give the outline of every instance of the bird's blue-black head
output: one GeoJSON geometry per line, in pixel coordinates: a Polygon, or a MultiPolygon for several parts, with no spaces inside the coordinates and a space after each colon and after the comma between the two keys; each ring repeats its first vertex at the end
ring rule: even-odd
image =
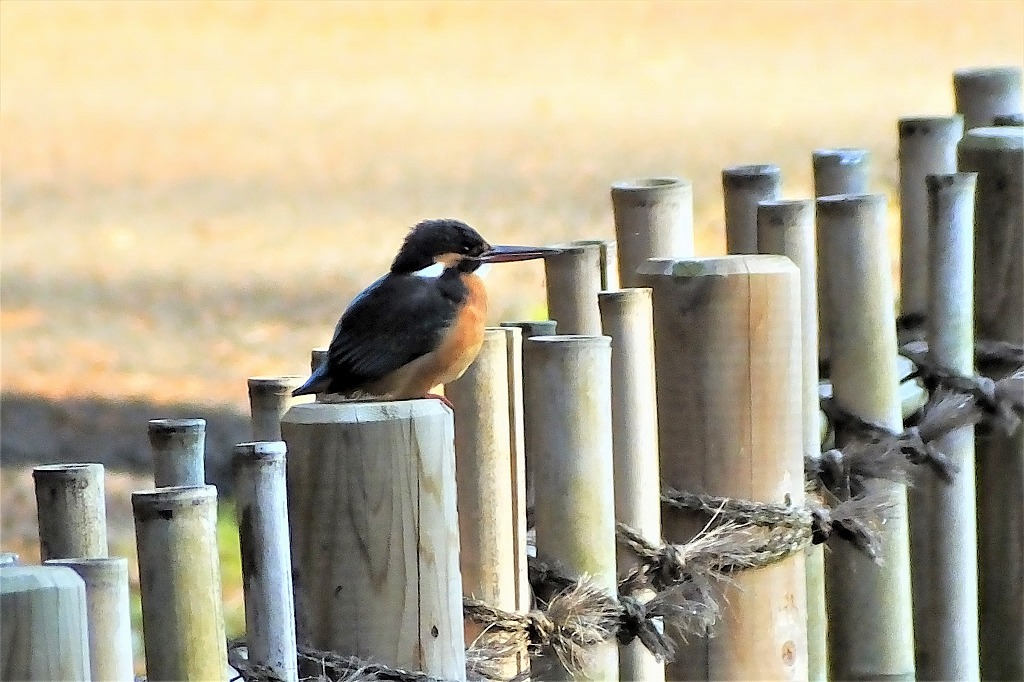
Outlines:
{"type": "Polygon", "coordinates": [[[407,236],[391,266],[391,273],[412,273],[440,262],[449,268],[465,261],[465,267],[470,267],[469,271],[476,269],[482,262],[480,258],[490,251],[491,247],[476,230],[463,222],[453,219],[434,219],[423,221],[414,226],[407,236]]]}

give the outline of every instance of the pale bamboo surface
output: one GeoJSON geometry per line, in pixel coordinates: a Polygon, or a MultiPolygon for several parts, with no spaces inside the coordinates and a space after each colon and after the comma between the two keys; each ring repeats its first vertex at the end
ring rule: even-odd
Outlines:
{"type": "Polygon", "coordinates": [[[994,125],[996,115],[1016,114],[1022,112],[1022,67],[1018,65],[1010,66],[973,67],[954,70],[953,75],[953,91],[956,111],[964,116],[965,130],[994,125]]]}
{"type": "Polygon", "coordinates": [[[290,406],[301,399],[290,396],[292,391],[303,383],[304,378],[299,376],[264,377],[251,377],[247,380],[250,408],[252,435],[253,441],[280,441],[280,419],[290,406]]]}
{"type": "MultiPolygon", "coordinates": [[[[663,481],[673,488],[764,502],[802,504],[804,492],[802,425],[803,409],[799,271],[789,259],[778,256],[747,255],[682,260],[652,259],[641,270],[643,283],[653,289],[659,435],[663,481]]],[[[676,661],[667,666],[667,679],[775,679],[800,680],[808,678],[804,554],[797,553],[778,563],[755,571],[738,572],[724,589],[722,618],[712,639],[696,637],[680,647],[676,661]]],[[[701,519],[667,514],[662,523],[666,541],[686,542],[704,526],[701,519]]]]}
{"type": "Polygon", "coordinates": [[[559,334],[600,334],[600,317],[596,295],[602,290],[601,242],[580,241],[559,245],[563,252],[544,259],[548,313],[549,317],[557,322],[559,334]]]}
{"type": "Polygon", "coordinates": [[[638,268],[650,257],[687,257],[694,253],[693,198],[692,182],[675,176],[617,181],[611,185],[611,197],[616,235],[620,287],[638,287],[638,268]]]}
{"type": "Polygon", "coordinates": [[[90,665],[85,584],[79,576],[69,568],[58,566],[35,566],[9,565],[0,567],[0,680],[90,681],[90,665]]]}
{"type": "Polygon", "coordinates": [[[452,411],[435,399],[389,402],[293,404],[282,420],[282,435],[288,447],[287,482],[299,642],[375,659],[389,665],[456,680],[465,679],[464,629],[463,625],[452,411]]]}
{"type": "Polygon", "coordinates": [[[749,164],[724,168],[721,174],[722,180],[727,254],[758,254],[757,241],[757,208],[759,202],[777,199],[781,191],[781,170],[776,166],[768,164],[749,164]]]}
{"type": "Polygon", "coordinates": [[[97,463],[42,465],[34,467],[32,473],[34,481],[41,560],[64,558],[93,558],[106,557],[108,553],[106,519],[106,503],[104,489],[104,466],[97,463]]]}
{"type": "Polygon", "coordinates": [[[154,487],[193,486],[201,486],[205,484],[205,419],[196,418],[192,419],[151,419],[148,424],[148,435],[153,456],[154,476],[154,487]]]}
{"type": "MultiPolygon", "coordinates": [[[[828,196],[817,200],[819,279],[825,286],[819,293],[830,316],[831,379],[835,401],[845,410],[899,432],[904,428],[897,391],[896,342],[893,282],[889,255],[885,197],[876,194],[828,196]]],[[[826,587],[829,612],[829,660],[833,679],[914,679],[914,644],[906,496],[905,485],[878,483],[873,488],[891,497],[894,509],[880,532],[880,555],[886,557],[881,567],[849,544],[835,544],[826,556],[826,587]]],[[[844,445],[842,433],[837,435],[837,445],[844,445]]]]}

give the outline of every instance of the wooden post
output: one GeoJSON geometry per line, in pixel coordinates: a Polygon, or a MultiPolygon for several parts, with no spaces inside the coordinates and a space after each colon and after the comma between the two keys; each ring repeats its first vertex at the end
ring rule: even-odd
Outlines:
{"type": "Polygon", "coordinates": [[[611,185],[611,198],[615,225],[620,287],[636,287],[638,280],[637,269],[650,257],[684,257],[694,253],[693,192],[691,182],[682,178],[664,177],[619,181],[611,185]]]}
{"type": "Polygon", "coordinates": [[[232,462],[236,487],[236,512],[238,519],[246,624],[246,641],[250,661],[267,667],[272,674],[285,682],[297,682],[298,678],[294,608],[288,526],[286,486],[286,445],[280,441],[240,443],[234,447],[232,462]]]}
{"type": "MultiPolygon", "coordinates": [[[[826,196],[845,194],[860,194],[868,191],[870,154],[866,149],[839,148],[837,149],[819,149],[812,153],[814,192],[816,198],[826,196]]],[[[829,328],[829,312],[824,301],[825,275],[820,266],[823,258],[820,236],[817,240],[817,261],[819,265],[817,272],[818,308],[818,323],[819,363],[828,363],[830,355],[828,326],[829,328]]]]}
{"type": "Polygon", "coordinates": [[[288,447],[287,479],[293,567],[300,636],[313,646],[374,659],[391,666],[422,671],[431,676],[457,680],[466,679],[456,491],[453,420],[451,411],[438,400],[426,399],[391,402],[293,404],[282,420],[282,435],[288,447]]]}
{"type": "Polygon", "coordinates": [[[69,568],[57,566],[17,566],[0,566],[0,630],[4,634],[0,640],[0,677],[4,680],[51,680],[55,682],[70,680],[91,680],[85,586],[81,578],[69,568]]]}
{"type": "MultiPolygon", "coordinates": [[[[831,378],[835,400],[846,410],[900,433],[903,426],[897,392],[896,345],[893,286],[889,255],[885,197],[876,194],[831,196],[817,199],[819,269],[826,287],[820,292],[830,315],[831,378]]],[[[894,507],[891,516],[880,532],[882,563],[880,567],[849,544],[835,544],[826,558],[826,586],[829,609],[829,657],[834,679],[914,679],[914,647],[905,485],[879,484],[875,487],[891,496],[894,507]]],[[[837,444],[844,445],[843,434],[837,434],[837,444]]]]}
{"type": "MultiPolygon", "coordinates": [[[[488,327],[478,356],[461,377],[447,385],[446,395],[455,407],[455,448],[460,534],[460,564],[464,594],[474,597],[505,611],[520,612],[528,602],[528,596],[520,592],[525,582],[526,570],[525,524],[525,500],[518,494],[525,474],[513,457],[512,444],[507,336],[505,329],[488,327]]],[[[501,669],[511,677],[529,668],[527,652],[523,650],[516,653],[501,669]]],[[[480,635],[482,628],[466,620],[465,640],[468,645],[480,635]]]]}
{"type": "Polygon", "coordinates": [[[136,531],[147,678],[154,681],[210,680],[222,679],[227,670],[227,661],[216,528],[217,492],[215,486],[179,486],[132,493],[132,503],[136,531]]]}
{"type": "Polygon", "coordinates": [[[41,560],[64,558],[99,558],[107,556],[106,504],[104,490],[104,466],[97,463],[44,465],[33,467],[33,473],[37,510],[41,560]]]}
{"type": "Polygon", "coordinates": [[[134,662],[129,600],[128,559],[121,557],[91,559],[56,559],[45,561],[46,565],[68,567],[84,580],[91,677],[93,681],[134,682],[134,662]]]}
{"type": "Polygon", "coordinates": [[[1022,89],[1022,70],[1020,66],[995,66],[993,67],[974,67],[955,70],[953,74],[953,84],[955,107],[956,111],[963,115],[965,130],[993,125],[995,116],[1002,114],[1013,114],[1021,111],[1022,89]]]}
{"type": "MultiPolygon", "coordinates": [[[[963,133],[963,118],[958,115],[946,116],[906,117],[899,119],[897,126],[899,142],[898,160],[899,164],[899,194],[901,227],[900,284],[900,310],[903,315],[925,313],[928,307],[928,197],[925,185],[925,175],[930,174],[951,173],[956,171],[956,145],[963,133]]],[[[914,493],[912,489],[911,500],[912,509],[914,493]]],[[[911,535],[915,543],[919,539],[911,535]]]]}
{"type": "Polygon", "coordinates": [[[727,167],[722,172],[722,176],[727,252],[731,254],[757,254],[757,207],[759,202],[777,199],[781,191],[781,171],[776,165],[752,164],[727,167]]]}
{"type": "Polygon", "coordinates": [[[280,419],[290,406],[299,399],[291,397],[291,392],[302,383],[304,377],[294,376],[280,376],[276,377],[250,377],[247,381],[251,414],[252,436],[254,441],[280,441],[280,419]]]}
{"type": "MultiPolygon", "coordinates": [[[[656,546],[661,544],[661,504],[658,494],[660,484],[651,289],[632,288],[599,293],[603,332],[611,339],[612,354],[611,365],[612,427],[615,510],[616,521],[628,525],[656,546]]],[[[619,651],[619,679],[655,682],[665,679],[664,667],[638,639],[619,651]]],[[[636,554],[620,545],[617,557],[618,575],[622,576],[637,564],[636,554]]]]}
{"type": "Polygon", "coordinates": [[[544,258],[548,312],[550,318],[557,321],[560,334],[600,334],[600,317],[597,302],[597,294],[602,288],[601,250],[599,243],[589,242],[572,242],[560,246],[562,253],[544,258]]]}
{"type": "Polygon", "coordinates": [[[522,412],[522,449],[526,474],[525,481],[526,509],[531,510],[535,509],[535,477],[534,466],[530,452],[527,445],[528,439],[525,434],[530,428],[531,420],[530,407],[522,397],[522,347],[526,340],[535,336],[552,336],[556,334],[557,324],[556,320],[539,320],[535,321],[502,322],[501,327],[517,328],[521,329],[521,336],[518,353],[519,379],[519,399],[518,403],[522,412]]]}
{"type": "Polygon", "coordinates": [[[154,473],[154,487],[201,486],[205,485],[205,419],[196,418],[192,419],[153,419],[148,422],[148,434],[153,455],[154,473]]]}
{"type": "MultiPolygon", "coordinates": [[[[524,342],[524,399],[530,406],[531,424],[527,433],[527,447],[536,461],[536,539],[537,555],[541,560],[554,562],[572,578],[586,577],[610,595],[617,595],[615,520],[610,386],[611,348],[608,336],[570,336],[534,337],[524,342]]],[[[545,657],[553,668],[544,679],[618,680],[618,648],[614,639],[588,649],[588,665],[580,676],[569,675],[550,652],[545,657]]]]}
{"type": "MultiPolygon", "coordinates": [[[[805,459],[819,457],[822,447],[819,390],[818,341],[817,311],[818,307],[814,201],[801,199],[760,202],[757,217],[758,251],[763,254],[773,254],[789,257],[800,271],[800,306],[802,362],[802,451],[805,459]]],[[[824,545],[813,545],[805,554],[808,655],[808,680],[827,680],[827,618],[824,577],[824,545]]]]}
{"type": "MultiPolygon", "coordinates": [[[[994,430],[979,430],[976,440],[978,505],[981,641],[981,675],[983,679],[1024,679],[1024,556],[1024,428],[1019,428],[1012,437],[994,430]]],[[[977,173],[975,209],[975,327],[978,338],[1024,344],[1024,260],[1021,256],[1024,229],[1024,127],[999,127],[971,129],[964,137],[958,148],[959,170],[977,173]]]]}
{"type": "MultiPolygon", "coordinates": [[[[928,507],[913,510],[911,536],[918,678],[928,680],[979,680],[977,550],[974,456],[974,427],[965,427],[946,436],[936,447],[959,466],[953,482],[948,484],[926,471],[915,487],[927,489],[928,507]],[[927,536],[926,555],[915,540],[927,536]]],[[[973,173],[927,174],[930,266],[929,273],[930,304],[927,311],[929,358],[966,376],[974,374],[973,289],[974,190],[977,176],[973,173]]]]}
{"type": "MultiPolygon", "coordinates": [[[[641,270],[644,282],[653,289],[659,435],[663,481],[676,489],[767,502],[801,505],[804,499],[800,305],[799,271],[789,259],[779,256],[745,255],[682,260],[650,260],[641,270]]],[[[696,638],[678,650],[677,660],[666,667],[668,679],[750,680],[755,679],[799,680],[807,678],[807,651],[804,556],[800,551],[782,561],[758,570],[735,573],[731,584],[723,586],[724,611],[713,638],[696,638]]],[[[672,515],[662,519],[666,541],[687,542],[705,521],[672,515]]]]}

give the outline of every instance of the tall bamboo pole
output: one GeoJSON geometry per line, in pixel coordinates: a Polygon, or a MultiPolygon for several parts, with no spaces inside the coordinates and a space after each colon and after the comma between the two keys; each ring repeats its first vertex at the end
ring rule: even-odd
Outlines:
{"type": "Polygon", "coordinates": [[[665,177],[617,181],[611,185],[611,198],[615,225],[620,287],[636,287],[638,280],[637,269],[650,257],[683,257],[692,255],[694,251],[693,200],[692,182],[681,178],[665,177]]]}
{"type": "Polygon", "coordinates": [[[153,456],[155,487],[192,486],[201,486],[205,484],[205,419],[153,419],[148,422],[148,434],[153,456]]]}
{"type": "Polygon", "coordinates": [[[600,334],[600,318],[597,301],[597,294],[602,288],[601,248],[600,242],[586,242],[582,241],[561,245],[562,252],[544,259],[548,313],[549,317],[557,322],[560,334],[600,334]]]}
{"type": "Polygon", "coordinates": [[[280,441],[280,419],[291,405],[298,400],[290,395],[302,382],[304,377],[294,376],[279,376],[277,377],[251,377],[247,380],[250,405],[252,435],[253,441],[280,441]]]}
{"type": "Polygon", "coordinates": [[[33,473],[36,500],[41,559],[84,558],[99,558],[107,556],[106,501],[104,491],[104,466],[97,463],[44,465],[33,467],[33,473]]]}
{"type": "Polygon", "coordinates": [[[764,164],[749,164],[725,168],[722,172],[723,195],[725,214],[725,226],[727,250],[728,254],[757,254],[757,207],[759,202],[777,199],[781,191],[781,171],[777,166],[764,164]]]}
{"type": "Polygon", "coordinates": [[[964,116],[964,130],[980,127],[993,126],[996,115],[1020,113],[1022,109],[1022,68],[1018,66],[992,66],[990,67],[972,67],[955,70],[953,74],[953,91],[956,111],[964,116]]]}

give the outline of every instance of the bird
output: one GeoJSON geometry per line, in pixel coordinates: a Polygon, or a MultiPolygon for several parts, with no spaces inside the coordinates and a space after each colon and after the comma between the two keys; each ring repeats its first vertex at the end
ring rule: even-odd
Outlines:
{"type": "Polygon", "coordinates": [[[402,400],[433,397],[453,408],[445,397],[430,393],[431,388],[459,379],[473,361],[482,346],[487,314],[487,293],[478,272],[482,265],[542,258],[562,252],[556,248],[489,244],[476,230],[461,220],[445,218],[424,220],[411,227],[392,263],[389,271],[356,295],[341,315],[328,348],[326,359],[292,395],[331,394],[354,400],[402,400]]]}

